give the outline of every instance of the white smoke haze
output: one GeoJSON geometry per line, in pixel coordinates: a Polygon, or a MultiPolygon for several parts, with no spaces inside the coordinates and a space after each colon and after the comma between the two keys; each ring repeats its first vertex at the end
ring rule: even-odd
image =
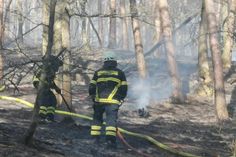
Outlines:
{"type": "Polygon", "coordinates": [[[147,109],[145,108],[149,105],[151,96],[151,92],[150,83],[146,80],[139,79],[137,80],[133,80],[135,81],[131,84],[130,91],[130,95],[133,99],[134,98],[136,109],[140,109],[142,108],[147,109]]]}

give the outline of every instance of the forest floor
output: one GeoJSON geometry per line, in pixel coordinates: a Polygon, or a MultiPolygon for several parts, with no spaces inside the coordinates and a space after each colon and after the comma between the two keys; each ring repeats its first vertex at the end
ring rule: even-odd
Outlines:
{"type": "MultiPolygon", "coordinates": [[[[230,157],[236,154],[236,116],[231,117],[230,121],[218,125],[215,113],[215,107],[211,98],[205,99],[194,96],[188,96],[186,102],[182,104],[172,104],[165,100],[160,101],[152,100],[147,109],[150,115],[146,117],[140,117],[137,110],[135,102],[128,98],[119,110],[118,126],[130,131],[147,135],[166,145],[179,151],[187,152],[196,155],[204,157],[230,157]]],[[[126,146],[118,139],[118,149],[114,151],[107,150],[103,143],[100,145],[94,145],[90,133],[90,122],[82,119],[73,117],[73,121],[62,115],[56,115],[56,122],[49,124],[39,124],[34,137],[34,144],[29,147],[22,144],[23,135],[30,125],[32,113],[32,109],[16,102],[12,102],[4,100],[0,100],[0,156],[3,157],[100,157],[136,157],[141,156],[126,146]]],[[[91,116],[93,112],[92,107],[92,103],[88,98],[87,86],[77,85],[77,81],[73,86],[73,104],[76,113],[91,116]]],[[[161,149],[149,142],[139,138],[123,134],[128,143],[138,150],[152,157],[176,157],[178,156],[161,149]]],[[[10,88],[0,94],[1,95],[16,97],[33,103],[35,100],[36,93],[31,84],[23,84],[18,87],[19,92],[15,92],[10,88]]],[[[226,83],[226,94],[227,101],[231,109],[235,108],[236,92],[234,86],[226,83]]],[[[163,92],[168,85],[163,83],[168,78],[164,75],[161,80],[158,80],[164,87],[153,90],[163,92]]],[[[27,68],[23,67],[19,69],[18,75],[23,75],[21,70],[28,69],[30,72],[31,65],[27,68]]],[[[9,61],[15,61],[15,55],[9,58],[9,53],[7,53],[9,61]]],[[[87,62],[81,61],[84,65],[83,69],[87,69],[87,62]]],[[[58,106],[59,109],[66,110],[66,106],[58,106]]],[[[31,83],[32,77],[30,77],[25,81],[31,83]]],[[[161,71],[157,74],[164,74],[168,72],[161,71]]],[[[187,81],[182,84],[186,85],[189,80],[189,76],[187,81]]],[[[192,68],[188,64],[186,68],[192,68]]],[[[85,80],[89,80],[86,75],[85,80]]],[[[164,64],[160,61],[160,65],[164,64]]]]}
{"type": "MultiPolygon", "coordinates": [[[[178,150],[205,157],[228,157],[232,156],[235,145],[236,126],[233,119],[226,123],[220,125],[216,123],[215,110],[214,105],[210,102],[201,98],[190,98],[183,104],[173,104],[166,102],[154,102],[147,108],[149,112],[149,116],[144,118],[139,116],[136,110],[132,110],[128,107],[131,102],[127,101],[121,108],[119,112],[119,117],[118,126],[133,132],[140,133],[151,136],[160,142],[178,150]]],[[[25,132],[29,126],[31,119],[32,110],[18,103],[0,100],[0,156],[5,157],[26,157],[30,156],[43,157],[104,157],[130,157],[141,156],[125,146],[122,142],[118,140],[118,147],[116,151],[107,150],[103,144],[99,145],[94,145],[89,134],[89,121],[73,118],[74,121],[66,118],[60,115],[56,115],[56,122],[48,124],[39,124],[34,137],[34,144],[30,147],[23,145],[21,141],[25,132]]],[[[123,134],[128,143],[140,151],[147,154],[152,157],[173,157],[178,156],[159,148],[145,140],[123,134]]],[[[80,85],[77,97],[74,101],[74,106],[77,113],[92,116],[92,111],[91,103],[87,97],[87,88],[80,85]]],[[[0,94],[19,98],[30,102],[34,102],[35,96],[34,88],[29,87],[19,87],[21,93],[13,94],[9,90],[0,94]]],[[[58,108],[65,108],[63,105],[58,108]]]]}

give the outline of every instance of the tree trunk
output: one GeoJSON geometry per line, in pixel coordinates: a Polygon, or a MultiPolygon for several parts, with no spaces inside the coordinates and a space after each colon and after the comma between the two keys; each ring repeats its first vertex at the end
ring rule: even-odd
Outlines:
{"type": "Polygon", "coordinates": [[[48,42],[48,31],[49,19],[48,21],[49,17],[49,2],[51,1],[47,0],[43,0],[43,14],[42,12],[43,16],[43,33],[42,37],[43,35],[42,44],[42,54],[45,55],[46,53],[47,46],[48,42]]]}
{"type": "Polygon", "coordinates": [[[131,18],[133,33],[135,47],[136,57],[136,61],[139,74],[141,78],[142,79],[146,79],[147,75],[145,60],[143,52],[143,47],[141,35],[139,20],[135,19],[138,14],[136,0],[130,0],[130,4],[131,18]]]}
{"type": "MultiPolygon", "coordinates": [[[[160,13],[158,11],[159,8],[158,7],[159,2],[158,1],[160,0],[155,0],[154,5],[154,13],[153,11],[154,16],[155,30],[155,39],[154,37],[155,43],[160,42],[161,36],[161,28],[160,17],[160,13]]],[[[155,55],[157,58],[158,56],[158,50],[156,50],[155,55]]]]}
{"type": "Polygon", "coordinates": [[[3,13],[4,7],[4,0],[0,0],[0,49],[4,48],[3,47],[4,32],[4,26],[5,28],[4,21],[3,13]]]}
{"type": "Polygon", "coordinates": [[[205,8],[204,1],[202,2],[201,19],[199,31],[198,46],[198,53],[199,53],[198,57],[198,61],[199,77],[200,78],[199,85],[195,92],[197,95],[202,96],[210,96],[213,94],[213,90],[211,86],[210,87],[210,83],[212,83],[212,78],[210,74],[210,71],[208,59],[208,53],[207,40],[208,36],[207,31],[207,22],[205,8]]]}
{"type": "MultiPolygon", "coordinates": [[[[103,18],[99,18],[98,21],[98,33],[101,40],[101,47],[103,47],[104,39],[103,30],[104,32],[103,27],[103,18]]],[[[104,1],[97,1],[98,5],[98,11],[101,15],[102,13],[102,2],[104,1]]]]}
{"type": "Polygon", "coordinates": [[[177,65],[175,58],[174,46],[173,43],[172,36],[171,21],[168,9],[168,5],[167,0],[160,0],[159,3],[159,7],[161,26],[163,38],[165,42],[165,46],[167,53],[167,58],[169,66],[170,75],[171,75],[173,89],[172,96],[172,101],[176,103],[184,102],[183,101],[183,97],[181,89],[181,81],[180,81],[178,72],[177,65]]]}
{"type": "MultiPolygon", "coordinates": [[[[30,9],[33,7],[36,2],[32,2],[29,0],[24,0],[24,6],[23,4],[24,8],[24,15],[28,17],[31,17],[32,13],[30,9]]],[[[31,26],[31,22],[27,19],[24,18],[24,32],[26,32],[30,30],[31,26]]]]}
{"type": "Polygon", "coordinates": [[[61,23],[62,23],[61,19],[62,21],[62,12],[63,12],[65,7],[63,2],[60,0],[59,2],[58,0],[55,10],[55,16],[54,31],[54,35],[53,40],[54,38],[53,44],[54,42],[53,47],[53,54],[57,54],[61,51],[62,47],[62,28],[61,23]]]}
{"type": "MultiPolygon", "coordinates": [[[[128,18],[124,17],[122,19],[122,48],[128,50],[129,48],[128,32],[128,26],[127,19],[128,18]]],[[[121,0],[120,2],[121,16],[125,16],[126,14],[126,5],[125,1],[126,2],[125,0],[121,0]]]]}
{"type": "MultiPolygon", "coordinates": [[[[60,1],[58,0],[57,3],[55,10],[55,14],[54,31],[54,35],[53,40],[54,38],[53,45],[53,54],[57,55],[61,51],[63,46],[62,45],[62,27],[62,14],[65,10],[65,3],[60,0],[60,1]]],[[[62,82],[62,78],[63,78],[62,74],[59,73],[57,76],[57,77],[54,82],[55,82],[58,87],[61,88],[63,83],[62,82]]],[[[63,102],[62,101],[61,95],[55,92],[54,93],[55,95],[57,100],[57,104],[59,105],[63,102]]]]}
{"type": "MultiPolygon", "coordinates": [[[[69,17],[66,12],[64,7],[64,10],[62,16],[62,47],[67,49],[65,50],[67,50],[64,57],[63,72],[64,70],[63,77],[63,95],[66,101],[66,102],[63,103],[67,103],[70,107],[72,110],[72,97],[71,92],[72,94],[71,87],[71,76],[70,72],[71,68],[71,59],[70,42],[70,21],[69,17]]],[[[64,0],[64,5],[65,7],[67,3],[66,0],[64,0]]]]}
{"type": "MultiPolygon", "coordinates": [[[[88,22],[88,18],[83,17],[82,20],[82,31],[81,29],[82,33],[81,31],[82,37],[82,43],[85,50],[90,50],[90,44],[88,32],[89,31],[88,29],[89,25],[88,22]]],[[[82,0],[80,3],[82,14],[86,14],[86,8],[87,0],[82,0]]]]}
{"type": "Polygon", "coordinates": [[[3,22],[4,20],[3,35],[4,39],[5,37],[9,37],[10,36],[8,32],[11,32],[11,27],[10,29],[11,25],[11,20],[12,16],[9,16],[10,11],[11,9],[11,5],[13,0],[9,0],[7,4],[6,3],[6,7],[4,11],[5,11],[4,19],[3,22]]]}
{"type": "Polygon", "coordinates": [[[3,28],[4,30],[3,26],[4,28],[3,17],[4,1],[5,0],[0,0],[0,89],[2,86],[3,82],[2,78],[3,80],[3,71],[4,73],[3,68],[3,55],[2,57],[3,49],[3,28]]]}
{"type": "Polygon", "coordinates": [[[235,4],[236,0],[231,0],[230,7],[230,11],[227,18],[226,17],[225,23],[224,40],[224,47],[222,56],[223,66],[226,70],[230,69],[231,65],[232,52],[233,42],[234,34],[233,36],[235,25],[234,27],[235,20],[235,16],[236,6],[235,4]]]}
{"type": "Polygon", "coordinates": [[[229,118],[227,109],[226,105],[225,94],[224,83],[223,76],[223,72],[220,48],[219,47],[218,35],[217,30],[216,15],[214,11],[213,4],[213,0],[205,0],[206,12],[207,19],[208,25],[208,30],[210,37],[210,46],[211,50],[213,67],[214,73],[214,77],[215,97],[215,103],[217,116],[220,121],[226,120],[229,118]]]}
{"type": "MultiPolygon", "coordinates": [[[[115,48],[116,46],[116,18],[112,17],[110,17],[110,21],[109,36],[109,43],[108,47],[111,48],[115,48]]],[[[116,0],[110,0],[110,13],[112,14],[116,14],[116,0]]]]}
{"type": "Polygon", "coordinates": [[[23,43],[23,11],[22,0],[17,0],[17,9],[18,23],[18,33],[17,38],[18,38],[20,43],[23,43]]]}
{"type": "MultiPolygon", "coordinates": [[[[54,23],[55,9],[57,0],[50,0],[50,13],[49,20],[48,37],[48,42],[45,56],[45,60],[49,60],[48,59],[52,52],[53,41],[53,37],[54,31],[53,33],[54,27],[54,23]]],[[[34,108],[33,111],[32,121],[29,128],[26,132],[24,138],[24,143],[27,145],[32,144],[33,136],[37,127],[39,115],[39,109],[40,107],[38,103],[38,94],[37,95],[34,108]]],[[[45,83],[42,82],[45,82],[46,74],[46,70],[49,68],[47,64],[44,64],[42,69],[42,73],[39,79],[43,81],[39,81],[39,83],[38,92],[42,91],[42,90],[44,87],[45,83]]]]}

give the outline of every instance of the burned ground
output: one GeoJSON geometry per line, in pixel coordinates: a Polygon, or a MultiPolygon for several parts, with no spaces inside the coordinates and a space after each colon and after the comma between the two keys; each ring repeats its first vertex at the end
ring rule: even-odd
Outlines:
{"type": "MultiPolygon", "coordinates": [[[[180,104],[170,104],[166,98],[161,101],[155,99],[151,100],[150,104],[147,108],[149,115],[146,117],[139,117],[136,105],[136,101],[129,96],[119,110],[119,115],[118,126],[127,130],[148,135],[160,142],[178,150],[205,157],[228,157],[233,155],[233,151],[236,151],[235,137],[236,133],[236,117],[234,117],[232,112],[232,116],[229,122],[222,124],[216,124],[215,107],[211,98],[204,99],[200,97],[188,96],[187,102],[180,104]]],[[[90,122],[88,121],[73,117],[74,121],[64,120],[65,116],[60,115],[56,115],[57,122],[52,124],[40,124],[38,127],[34,137],[34,144],[30,147],[23,145],[21,141],[26,130],[28,129],[31,119],[32,110],[18,103],[0,100],[0,156],[9,157],[25,157],[29,156],[44,157],[79,157],[127,157],[142,156],[127,148],[119,139],[118,148],[115,152],[106,149],[103,143],[99,146],[93,144],[89,131],[90,122]]],[[[72,82],[73,86],[72,94],[74,106],[76,113],[92,116],[92,103],[89,99],[86,83],[86,78],[90,78],[94,71],[88,69],[94,69],[99,64],[91,61],[92,66],[84,62],[81,65],[74,61],[75,66],[72,73],[76,79],[72,82]],[[78,78],[77,73],[82,71],[85,76],[78,78]]],[[[20,83],[17,90],[12,90],[13,86],[8,86],[6,92],[0,93],[0,95],[5,95],[19,98],[34,103],[36,94],[31,84],[33,71],[29,71],[29,76],[24,78],[20,83]]],[[[128,143],[140,151],[154,157],[173,157],[177,156],[155,146],[149,142],[139,138],[123,134],[128,143]]],[[[154,80],[155,86],[151,86],[153,91],[157,91],[154,96],[158,95],[160,99],[165,97],[161,94],[170,92],[168,74],[168,69],[160,69],[157,74],[156,70],[165,63],[161,62],[155,67],[150,63],[150,73],[154,74],[157,80],[154,80]]],[[[234,85],[226,84],[226,96],[231,112],[235,109],[235,91],[234,85]]],[[[189,72],[193,73],[196,67],[188,65],[181,69],[181,76],[187,76],[182,79],[182,83],[186,86],[185,92],[189,92],[189,88],[188,83],[190,76],[189,72]]],[[[32,66],[26,68],[22,67],[16,71],[25,76],[32,66]],[[26,71],[21,72],[21,69],[26,71]]],[[[66,110],[66,106],[58,106],[59,109],[66,110]]],[[[132,77],[134,68],[128,74],[132,77]]],[[[12,69],[6,66],[6,69],[10,70],[12,69]]],[[[8,57],[8,60],[14,60],[8,57]]]]}
{"type": "MultiPolygon", "coordinates": [[[[171,104],[166,102],[152,103],[148,108],[149,116],[145,118],[139,117],[137,110],[130,110],[128,106],[130,102],[126,102],[120,109],[118,125],[122,128],[138,133],[148,135],[169,146],[178,150],[191,153],[199,156],[212,157],[216,156],[227,157],[231,156],[233,152],[233,148],[236,131],[234,120],[221,125],[216,124],[214,105],[207,101],[194,99],[184,104],[171,104]]],[[[34,143],[30,148],[22,144],[22,138],[30,123],[32,110],[14,102],[5,101],[1,100],[0,107],[0,112],[1,116],[0,123],[0,156],[7,156],[11,157],[18,156],[32,156],[47,157],[60,156],[107,157],[125,157],[141,156],[128,148],[119,140],[117,151],[113,151],[107,150],[103,144],[99,146],[93,144],[92,140],[89,134],[89,121],[83,120],[76,118],[72,121],[64,118],[66,116],[56,115],[57,122],[52,124],[40,124],[37,129],[34,139],[34,143]]],[[[140,151],[154,157],[172,157],[176,156],[155,146],[149,142],[139,138],[130,136],[123,134],[128,143],[140,151]]],[[[92,116],[92,111],[91,103],[88,99],[85,93],[85,87],[80,86],[79,101],[75,101],[74,105],[76,112],[92,116]]],[[[24,92],[18,97],[31,102],[34,101],[35,94],[25,94],[32,93],[32,89],[28,88],[31,92],[24,92]]],[[[1,95],[10,95],[10,93],[4,93],[1,95]]],[[[59,108],[64,108],[64,106],[59,106],[59,108]]]]}

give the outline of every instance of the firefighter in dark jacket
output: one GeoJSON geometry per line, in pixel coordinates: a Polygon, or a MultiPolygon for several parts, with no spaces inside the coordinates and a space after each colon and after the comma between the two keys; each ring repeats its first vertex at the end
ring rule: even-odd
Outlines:
{"type": "Polygon", "coordinates": [[[45,72],[46,74],[46,76],[45,81],[43,81],[41,82],[45,84],[41,90],[38,89],[42,70],[39,70],[35,75],[33,79],[33,83],[34,87],[38,90],[37,95],[37,100],[40,107],[39,114],[39,115],[41,119],[40,121],[43,122],[53,122],[54,120],[55,109],[56,107],[57,101],[55,96],[51,89],[53,89],[59,94],[61,94],[61,92],[60,88],[56,85],[54,81],[56,74],[56,73],[59,69],[59,67],[63,65],[63,62],[61,60],[54,56],[50,56],[48,61],[49,65],[45,72]]]}
{"type": "Polygon", "coordinates": [[[104,59],[104,64],[102,68],[96,71],[90,83],[89,88],[89,94],[92,99],[94,103],[93,107],[94,111],[93,120],[91,127],[91,135],[95,138],[95,142],[98,143],[100,142],[100,138],[103,120],[103,113],[107,114],[106,115],[106,122],[105,131],[107,147],[110,148],[116,148],[116,136],[117,126],[118,110],[123,101],[127,94],[127,83],[125,75],[121,70],[117,68],[117,62],[113,52],[106,52],[104,59]]]}

